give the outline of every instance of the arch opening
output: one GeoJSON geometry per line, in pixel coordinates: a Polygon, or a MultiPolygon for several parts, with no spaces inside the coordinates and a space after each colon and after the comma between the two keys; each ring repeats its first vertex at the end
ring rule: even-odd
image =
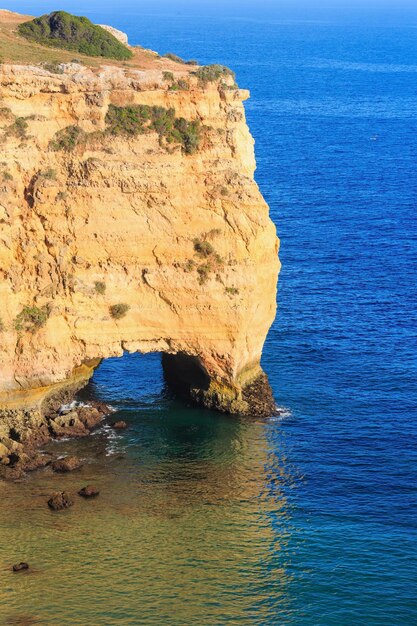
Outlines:
{"type": "MultiPolygon", "coordinates": [[[[107,391],[117,398],[119,389],[128,387],[135,398],[143,392],[143,398],[138,399],[145,402],[155,400],[156,396],[166,396],[168,391],[174,396],[200,406],[223,413],[251,415],[258,417],[271,415],[275,409],[274,399],[267,377],[261,369],[256,370],[256,375],[243,383],[216,378],[209,374],[200,357],[182,352],[175,353],[159,352],[147,353],[133,352],[125,352],[123,357],[111,357],[102,361],[93,377],[92,382],[87,388],[88,393],[97,385],[105,385],[107,391]],[[113,363],[117,364],[115,369],[113,363]],[[113,379],[117,380],[115,385],[113,379]]],[[[107,401],[111,402],[111,397],[107,397],[107,401]]]]}
{"type": "Polygon", "coordinates": [[[76,396],[82,399],[90,398],[110,402],[114,399],[124,401],[129,394],[137,401],[146,403],[159,396],[166,396],[169,390],[173,396],[188,400],[192,398],[192,392],[208,392],[211,382],[210,377],[197,357],[183,353],[171,354],[160,352],[154,352],[146,353],[125,351],[122,356],[110,357],[99,361],[95,366],[91,377],[76,396]]]}

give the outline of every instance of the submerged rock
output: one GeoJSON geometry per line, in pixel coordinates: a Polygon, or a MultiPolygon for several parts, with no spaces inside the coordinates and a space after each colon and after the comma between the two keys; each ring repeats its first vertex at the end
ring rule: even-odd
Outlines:
{"type": "Polygon", "coordinates": [[[91,485],[87,485],[87,486],[82,488],[78,493],[81,496],[85,498],[91,498],[96,497],[98,496],[100,492],[96,487],[91,485]]]}
{"type": "Polygon", "coordinates": [[[66,492],[55,492],[48,501],[49,508],[55,511],[58,511],[66,509],[72,506],[73,502],[68,493],[66,492]]]}
{"type": "Polygon", "coordinates": [[[113,423],[112,424],[112,428],[115,430],[123,430],[128,428],[128,424],[125,421],[121,420],[113,423]]]}
{"type": "Polygon", "coordinates": [[[84,436],[88,434],[88,431],[83,423],[79,418],[77,411],[72,411],[62,415],[58,415],[51,419],[50,424],[51,430],[56,437],[71,436],[84,436]]]}
{"type": "Polygon", "coordinates": [[[33,455],[25,455],[24,458],[23,469],[27,472],[42,468],[48,466],[51,462],[51,455],[44,453],[33,453],[33,455]]]}
{"type": "Polygon", "coordinates": [[[108,406],[98,402],[95,406],[80,406],[67,411],[56,413],[49,416],[49,424],[50,430],[55,437],[71,436],[82,437],[88,435],[93,428],[97,425],[110,410],[108,406]]]}
{"type": "Polygon", "coordinates": [[[94,427],[103,419],[104,413],[95,407],[83,407],[78,410],[78,415],[79,419],[83,424],[86,428],[91,429],[94,427]]]}
{"type": "Polygon", "coordinates": [[[52,464],[52,471],[59,473],[65,473],[73,471],[82,467],[82,463],[78,457],[74,456],[70,456],[64,458],[55,460],[52,464]]]}
{"type": "MultiPolygon", "coordinates": [[[[63,406],[63,400],[71,399],[74,390],[63,395],[53,396],[43,405],[41,410],[26,411],[22,409],[12,409],[1,412],[0,427],[0,478],[11,480],[18,480],[24,477],[26,472],[32,471],[50,464],[52,460],[51,455],[38,451],[39,446],[48,442],[51,438],[72,437],[85,437],[112,409],[103,402],[95,402],[89,406],[81,405],[75,401],[63,406]]],[[[54,462],[54,471],[61,472],[71,471],[81,466],[80,460],[75,461],[73,456],[66,459],[59,459],[54,462]]]]}
{"type": "Polygon", "coordinates": [[[13,565],[13,571],[16,572],[25,571],[29,569],[29,567],[28,563],[24,562],[20,562],[20,563],[13,565]]]}

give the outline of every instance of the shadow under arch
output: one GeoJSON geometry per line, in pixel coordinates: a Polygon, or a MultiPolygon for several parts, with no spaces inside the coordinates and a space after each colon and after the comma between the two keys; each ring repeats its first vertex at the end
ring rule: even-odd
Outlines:
{"type": "Polygon", "coordinates": [[[126,407],[131,400],[137,405],[158,407],[162,402],[177,401],[179,405],[183,407],[197,404],[196,399],[197,394],[208,392],[210,385],[210,378],[198,357],[183,353],[171,354],[160,352],[145,353],[124,351],[123,355],[101,359],[95,367],[93,374],[85,387],[78,392],[78,398],[111,403],[117,402],[126,407]]]}
{"type": "MultiPolygon", "coordinates": [[[[173,353],[161,352],[161,362],[166,386],[176,395],[188,401],[206,408],[231,415],[244,415],[255,418],[264,417],[269,417],[277,411],[272,391],[266,375],[259,366],[254,369],[255,373],[254,378],[249,377],[244,384],[238,377],[235,381],[230,372],[222,378],[207,369],[203,356],[190,354],[183,352],[173,353]]],[[[89,377],[108,359],[100,360],[96,359],[89,371],[89,377]]],[[[121,357],[108,357],[112,359],[121,357]]]]}

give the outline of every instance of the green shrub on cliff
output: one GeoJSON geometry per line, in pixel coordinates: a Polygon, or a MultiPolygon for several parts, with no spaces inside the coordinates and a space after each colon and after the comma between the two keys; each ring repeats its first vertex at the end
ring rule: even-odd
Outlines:
{"type": "Polygon", "coordinates": [[[23,331],[34,332],[43,326],[44,326],[50,314],[50,310],[47,305],[41,308],[34,306],[31,307],[25,306],[15,320],[15,329],[18,331],[23,331]]]}
{"type": "Polygon", "coordinates": [[[6,133],[9,136],[13,136],[21,139],[25,138],[27,134],[28,124],[25,118],[21,117],[17,117],[13,123],[7,128],[6,133]]]}
{"type": "Polygon", "coordinates": [[[66,127],[62,130],[57,132],[54,137],[49,144],[49,148],[54,151],[61,151],[72,152],[79,143],[81,142],[85,135],[84,131],[79,127],[75,125],[66,127]]]}
{"type": "Polygon", "coordinates": [[[164,58],[167,58],[177,63],[185,64],[186,65],[198,65],[198,61],[194,59],[189,60],[185,60],[179,56],[173,53],[168,52],[170,53],[163,54],[164,58]]]}
{"type": "Polygon", "coordinates": [[[106,291],[106,286],[105,282],[101,281],[96,281],[94,284],[95,292],[101,295],[104,295],[106,291]]]}
{"type": "Polygon", "coordinates": [[[124,317],[126,315],[130,308],[130,306],[124,303],[118,303],[120,304],[116,304],[109,307],[110,314],[113,319],[120,319],[124,317]]]}
{"type": "Polygon", "coordinates": [[[144,133],[146,128],[146,124],[149,124],[151,115],[151,107],[145,105],[118,107],[114,105],[110,105],[105,119],[107,128],[107,132],[113,135],[124,135],[133,136],[144,133]]]}
{"type": "Polygon", "coordinates": [[[221,77],[230,76],[235,80],[236,76],[234,72],[230,69],[222,65],[215,64],[211,65],[203,66],[194,72],[194,75],[199,79],[200,83],[204,84],[215,81],[221,78],[221,77]]]}
{"type": "Polygon", "coordinates": [[[169,59],[177,63],[185,64],[187,63],[184,59],[177,55],[173,53],[167,53],[163,55],[164,57],[169,59]]]}
{"type": "Polygon", "coordinates": [[[113,135],[121,135],[134,136],[153,131],[158,133],[160,140],[164,140],[169,144],[179,143],[186,154],[191,154],[198,149],[201,136],[201,127],[199,121],[188,121],[183,118],[176,118],[174,108],[166,109],[158,106],[138,105],[119,107],[110,104],[106,117],[107,132],[113,135]]]}
{"type": "Polygon", "coordinates": [[[216,251],[213,245],[208,240],[208,238],[213,238],[222,233],[220,230],[216,228],[202,234],[201,238],[194,238],[193,241],[194,254],[198,257],[201,262],[197,266],[195,262],[190,266],[188,271],[192,271],[195,266],[198,276],[198,281],[201,286],[209,280],[212,273],[216,272],[216,278],[221,281],[221,277],[220,272],[224,266],[224,259],[216,251]]]}
{"type": "Polygon", "coordinates": [[[198,276],[198,281],[200,285],[204,284],[209,280],[211,272],[213,271],[213,266],[209,263],[205,263],[198,266],[197,270],[198,276]]]}
{"type": "Polygon", "coordinates": [[[64,69],[62,65],[59,61],[52,61],[50,62],[46,62],[42,64],[43,69],[51,73],[58,74],[62,74],[64,73],[64,69]]]}
{"type": "Polygon", "coordinates": [[[195,269],[196,265],[195,261],[192,259],[190,259],[183,264],[183,269],[186,273],[190,273],[191,272],[195,269]]]}
{"type": "Polygon", "coordinates": [[[206,258],[214,254],[215,252],[214,248],[210,242],[206,241],[202,241],[199,239],[194,239],[193,243],[195,252],[201,257],[206,258]]]}
{"type": "Polygon", "coordinates": [[[172,91],[185,91],[189,90],[189,83],[184,79],[179,79],[178,81],[173,83],[169,86],[169,90],[172,91]]]}
{"type": "Polygon", "coordinates": [[[18,30],[19,34],[29,40],[46,46],[75,51],[89,56],[110,58],[120,60],[126,60],[132,58],[132,52],[109,32],[91,22],[88,18],[75,16],[63,11],[56,11],[19,25],[18,30]]]}
{"type": "Polygon", "coordinates": [[[200,123],[197,121],[193,121],[189,122],[183,118],[179,118],[175,120],[175,129],[177,133],[179,133],[183,147],[184,152],[187,154],[192,154],[198,149],[200,142],[201,136],[201,132],[200,123]]]}
{"type": "Polygon", "coordinates": [[[57,177],[57,173],[55,169],[51,168],[47,168],[47,169],[40,172],[39,174],[39,178],[41,179],[48,180],[52,180],[50,181],[56,180],[57,177]]]}

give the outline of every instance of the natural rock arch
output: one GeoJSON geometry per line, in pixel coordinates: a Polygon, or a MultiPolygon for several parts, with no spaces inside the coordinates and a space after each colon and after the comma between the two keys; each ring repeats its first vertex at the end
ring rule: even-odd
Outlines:
{"type": "Polygon", "coordinates": [[[255,163],[253,141],[246,124],[243,103],[249,93],[226,84],[228,77],[203,84],[184,67],[167,60],[167,68],[157,65],[146,71],[113,67],[91,68],[68,64],[59,75],[40,67],[0,65],[2,156],[5,175],[0,188],[0,439],[3,426],[22,420],[35,426],[52,406],[86,384],[99,360],[129,352],[162,352],[165,373],[170,385],[196,402],[224,412],[267,415],[274,409],[271,391],[260,365],[263,344],[276,312],[276,289],[279,266],[276,232],[266,204],[254,180],[255,163]],[[203,131],[198,149],[190,154],[178,145],[165,144],[155,131],[136,136],[110,135],[105,124],[110,104],[117,108],[138,105],[174,110],[177,118],[199,123],[203,131]],[[77,126],[83,141],[75,146],[56,144],[57,132],[77,126]],[[174,70],[176,78],[187,78],[189,90],[172,91],[164,78],[163,69],[174,70]]]}

